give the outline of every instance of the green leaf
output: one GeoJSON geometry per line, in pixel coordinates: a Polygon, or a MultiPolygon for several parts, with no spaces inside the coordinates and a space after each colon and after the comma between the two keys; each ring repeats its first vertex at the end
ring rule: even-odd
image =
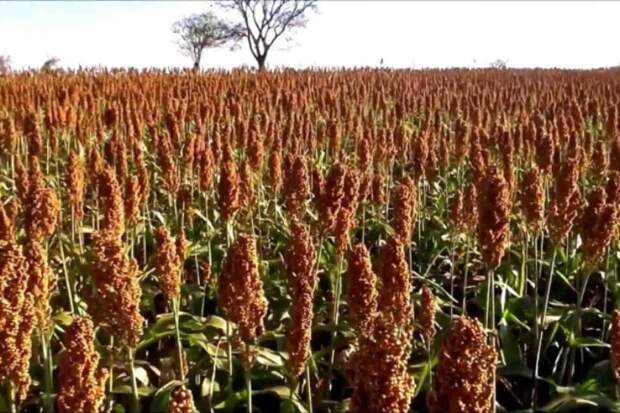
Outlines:
{"type": "Polygon", "coordinates": [[[602,341],[598,339],[591,337],[577,337],[572,340],[572,345],[578,347],[594,347],[609,348],[610,346],[609,344],[602,341]]]}
{"type": "Polygon", "coordinates": [[[228,324],[228,321],[223,318],[213,315],[212,315],[207,318],[206,322],[206,326],[214,328],[224,333],[226,332],[226,328],[228,324]]]}
{"type": "Polygon", "coordinates": [[[60,325],[64,327],[68,327],[73,321],[73,316],[70,312],[66,311],[64,311],[54,315],[53,320],[54,320],[54,324],[56,324],[60,325]]]}
{"type": "Polygon", "coordinates": [[[285,363],[285,358],[281,353],[262,347],[255,347],[256,355],[256,359],[257,363],[261,364],[268,367],[284,367],[285,363]]]}
{"type": "MultiPolygon", "coordinates": [[[[127,384],[120,384],[114,386],[113,393],[118,394],[134,394],[131,386],[127,384]]],[[[155,388],[147,386],[139,386],[138,389],[138,395],[141,397],[148,397],[155,392],[155,388]]]]}
{"type": "Polygon", "coordinates": [[[524,364],[520,351],[519,342],[511,330],[505,323],[500,323],[499,330],[499,334],[502,342],[501,351],[503,355],[505,360],[506,366],[510,367],[521,366],[524,364]]]}

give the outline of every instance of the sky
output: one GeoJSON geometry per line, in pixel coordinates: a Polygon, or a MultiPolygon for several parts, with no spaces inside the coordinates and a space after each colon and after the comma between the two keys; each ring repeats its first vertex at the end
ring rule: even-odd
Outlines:
{"type": "MultiPolygon", "coordinates": [[[[495,2],[319,1],[318,12],[310,14],[308,26],[297,31],[289,43],[280,38],[268,56],[268,66],[306,67],[311,66],[333,67],[378,66],[383,58],[383,66],[424,68],[433,67],[484,67],[496,59],[507,60],[510,67],[543,67],[586,68],[616,66],[620,64],[620,2],[561,2],[513,1],[495,2]]],[[[13,68],[39,67],[47,58],[58,57],[62,67],[94,66],[125,67],[190,67],[192,62],[179,52],[171,28],[172,24],[184,16],[209,10],[220,11],[210,2],[162,2],[64,2],[51,2],[0,2],[0,55],[10,55],[13,68]]],[[[246,44],[236,50],[222,49],[208,50],[204,56],[201,67],[229,68],[255,64],[246,44]]]]}

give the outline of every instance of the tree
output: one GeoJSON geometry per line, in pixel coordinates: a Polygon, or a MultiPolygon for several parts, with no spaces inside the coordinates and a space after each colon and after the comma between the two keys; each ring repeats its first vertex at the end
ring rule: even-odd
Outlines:
{"type": "Polygon", "coordinates": [[[220,47],[228,43],[235,43],[240,39],[241,27],[232,25],[220,19],[211,12],[195,14],[182,19],[173,25],[172,31],[180,37],[178,45],[182,53],[192,59],[194,70],[199,69],[202,56],[205,49],[220,47]]]}
{"type": "Polygon", "coordinates": [[[4,74],[8,73],[11,69],[11,61],[10,56],[6,55],[0,55],[0,74],[4,74]]]}
{"type": "Polygon", "coordinates": [[[316,10],[316,0],[220,0],[219,3],[221,7],[237,12],[241,18],[242,31],[241,35],[247,39],[250,50],[257,63],[259,70],[264,70],[269,51],[276,40],[286,33],[296,28],[303,27],[307,24],[307,12],[316,10]]]}
{"type": "Polygon", "coordinates": [[[57,66],[60,61],[60,59],[56,57],[51,57],[45,61],[40,70],[44,72],[51,71],[55,70],[57,66]]]}
{"type": "Polygon", "coordinates": [[[497,69],[507,69],[508,67],[508,60],[504,59],[497,59],[489,64],[490,68],[497,69]]]}

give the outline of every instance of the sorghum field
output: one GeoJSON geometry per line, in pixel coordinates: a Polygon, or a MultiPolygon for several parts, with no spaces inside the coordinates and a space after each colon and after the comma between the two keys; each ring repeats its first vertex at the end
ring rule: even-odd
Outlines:
{"type": "Polygon", "coordinates": [[[397,71],[381,70],[318,71],[230,72],[91,71],[11,74],[0,77],[0,308],[0,411],[49,412],[344,412],[393,413],[414,411],[439,413],[508,411],[581,412],[616,411],[616,381],[620,374],[620,293],[618,289],[620,202],[620,71],[496,70],[397,71]]]}

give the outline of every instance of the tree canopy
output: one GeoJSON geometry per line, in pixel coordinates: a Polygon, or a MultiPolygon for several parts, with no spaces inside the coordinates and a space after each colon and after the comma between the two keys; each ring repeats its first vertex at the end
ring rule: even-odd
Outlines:
{"type": "Polygon", "coordinates": [[[201,59],[205,49],[220,47],[228,43],[234,43],[240,39],[241,27],[233,25],[219,18],[212,11],[200,14],[195,14],[184,18],[176,22],[172,27],[173,32],[179,36],[178,45],[182,53],[192,59],[194,69],[199,69],[201,59]]]}

